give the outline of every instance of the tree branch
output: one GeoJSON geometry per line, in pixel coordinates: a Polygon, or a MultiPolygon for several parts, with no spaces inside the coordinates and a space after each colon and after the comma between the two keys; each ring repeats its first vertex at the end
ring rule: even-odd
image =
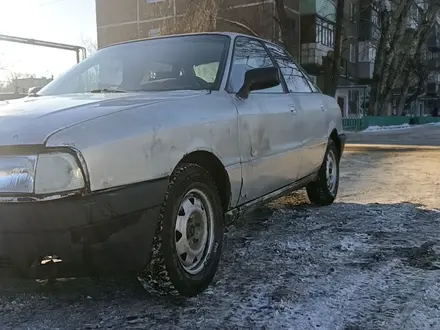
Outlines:
{"type": "Polygon", "coordinates": [[[232,25],[234,25],[243,29],[247,31],[251,34],[257,37],[261,37],[260,35],[251,28],[245,24],[241,23],[237,21],[221,17],[219,17],[216,19],[224,21],[232,25]]]}

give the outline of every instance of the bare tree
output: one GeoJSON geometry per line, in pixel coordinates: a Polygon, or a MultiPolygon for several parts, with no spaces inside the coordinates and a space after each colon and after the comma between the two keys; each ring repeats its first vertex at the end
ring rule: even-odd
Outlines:
{"type": "MultiPolygon", "coordinates": [[[[415,56],[411,57],[406,64],[406,67],[402,75],[401,82],[399,89],[400,94],[398,99],[397,108],[397,115],[400,115],[404,112],[405,108],[418,98],[425,90],[425,84],[432,72],[438,72],[440,69],[437,64],[433,66],[429,61],[437,60],[428,57],[429,52],[427,49],[415,50],[415,56]]],[[[418,46],[420,47],[420,42],[418,46]]]]}
{"type": "Polygon", "coordinates": [[[370,93],[369,115],[377,115],[380,108],[384,105],[386,94],[384,90],[384,82],[390,73],[391,63],[397,51],[397,47],[402,41],[409,16],[409,11],[412,4],[412,0],[402,0],[399,4],[386,1],[378,2],[380,13],[380,38],[377,47],[373,76],[370,93]]]}
{"type": "Polygon", "coordinates": [[[284,47],[291,55],[295,53],[295,40],[293,34],[290,30],[291,26],[289,20],[284,0],[275,0],[276,7],[277,13],[276,11],[278,17],[273,17],[278,24],[281,32],[281,37],[284,47]]]}
{"type": "Polygon", "coordinates": [[[215,31],[217,23],[218,13],[219,9],[218,4],[215,0],[192,0],[187,5],[187,9],[185,13],[176,18],[174,23],[171,27],[167,27],[167,33],[172,34],[183,33],[187,33],[208,32],[215,31]]]}
{"type": "Polygon", "coordinates": [[[98,49],[98,46],[96,41],[89,37],[87,37],[83,35],[82,38],[82,46],[85,47],[86,51],[87,51],[87,55],[91,55],[95,53],[98,49]]]}
{"type": "Polygon", "coordinates": [[[325,90],[325,93],[329,95],[334,97],[339,84],[340,70],[340,66],[339,64],[341,60],[342,50],[343,37],[344,27],[344,8],[345,0],[337,0],[336,11],[336,21],[335,34],[334,51],[334,55],[331,59],[331,68],[332,66],[331,74],[327,74],[325,78],[329,80],[328,86],[325,90]]]}
{"type": "MultiPolygon", "coordinates": [[[[343,52],[344,32],[344,20],[345,0],[336,0],[335,5],[335,12],[336,10],[335,24],[334,51],[330,52],[324,60],[324,93],[334,97],[339,84],[340,72],[340,63],[343,52]]],[[[294,37],[291,31],[291,27],[287,13],[286,5],[284,0],[275,0],[277,12],[277,17],[273,17],[280,27],[282,41],[285,48],[291,55],[294,54],[296,45],[294,37]]]]}
{"type": "Polygon", "coordinates": [[[440,11],[439,0],[430,0],[422,2],[415,0],[403,0],[399,1],[386,1],[380,2],[381,10],[381,37],[377,48],[373,78],[370,95],[369,115],[389,115],[391,111],[390,106],[393,89],[400,87],[400,81],[408,82],[401,90],[405,96],[408,92],[409,80],[411,79],[411,68],[414,68],[420,60],[423,49],[436,18],[440,11]],[[421,18],[414,22],[414,33],[408,33],[408,27],[414,8],[421,18]]]}
{"type": "Polygon", "coordinates": [[[260,36],[244,18],[237,20],[228,18],[223,10],[223,1],[215,0],[189,0],[187,6],[185,13],[176,17],[172,26],[166,27],[165,32],[167,34],[192,33],[203,32],[209,32],[216,31],[219,22],[223,22],[245,31],[249,34],[255,36],[260,36]]]}
{"type": "Polygon", "coordinates": [[[4,88],[8,90],[18,94],[20,93],[19,88],[19,82],[18,84],[19,79],[31,78],[35,78],[35,75],[28,73],[22,73],[8,70],[8,80],[4,88]]]}
{"type": "MultiPolygon", "coordinates": [[[[176,17],[172,25],[165,28],[165,34],[216,31],[219,23],[227,23],[251,35],[261,37],[255,26],[242,17],[238,19],[231,19],[224,7],[223,1],[213,0],[190,0],[185,13],[176,17]]],[[[336,23],[334,43],[334,51],[330,53],[326,60],[329,65],[325,65],[326,69],[325,74],[325,85],[324,92],[329,95],[334,96],[339,83],[341,58],[344,51],[342,43],[350,38],[344,38],[344,0],[336,0],[335,8],[336,14],[336,23]]],[[[289,17],[285,0],[275,0],[276,13],[264,12],[264,3],[258,6],[253,6],[258,13],[263,17],[271,14],[273,19],[279,27],[281,43],[287,51],[293,58],[298,46],[294,35],[291,30],[292,26],[292,22],[289,17]]],[[[278,37],[272,34],[272,41],[279,42],[278,37]]]]}

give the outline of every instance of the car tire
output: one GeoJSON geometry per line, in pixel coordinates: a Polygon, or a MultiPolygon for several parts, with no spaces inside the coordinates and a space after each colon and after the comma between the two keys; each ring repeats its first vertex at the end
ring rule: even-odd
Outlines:
{"type": "Polygon", "coordinates": [[[218,189],[208,172],[203,168],[195,164],[183,164],[176,169],[170,178],[167,192],[160,213],[158,224],[153,242],[152,254],[150,263],[138,278],[145,289],[152,294],[193,297],[204,291],[211,283],[217,270],[222,250],[224,231],[224,215],[218,189]]]}
{"type": "Polygon", "coordinates": [[[340,171],[339,167],[340,159],[339,152],[333,140],[329,139],[323,162],[318,172],[317,180],[308,184],[306,189],[309,200],[314,204],[320,206],[324,206],[331,205],[336,198],[338,192],[339,186],[340,171]]]}

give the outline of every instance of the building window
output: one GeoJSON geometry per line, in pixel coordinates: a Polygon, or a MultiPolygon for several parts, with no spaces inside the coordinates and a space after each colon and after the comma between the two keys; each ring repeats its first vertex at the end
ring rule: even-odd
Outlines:
{"type": "Polygon", "coordinates": [[[334,45],[334,23],[325,20],[321,18],[317,17],[316,22],[316,39],[317,43],[321,43],[321,44],[329,47],[333,47],[334,45]]]}
{"type": "Polygon", "coordinates": [[[355,63],[356,61],[356,56],[357,58],[356,53],[357,53],[356,50],[356,45],[354,44],[350,44],[349,47],[349,59],[351,63],[355,63]]]}
{"type": "Polygon", "coordinates": [[[349,12],[350,20],[351,22],[355,22],[356,20],[356,4],[352,2],[350,4],[349,12]]]}

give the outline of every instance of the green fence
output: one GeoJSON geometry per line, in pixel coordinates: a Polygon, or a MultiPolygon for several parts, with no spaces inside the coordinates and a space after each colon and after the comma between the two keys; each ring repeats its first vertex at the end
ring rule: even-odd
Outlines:
{"type": "MultiPolygon", "coordinates": [[[[391,126],[398,125],[409,124],[410,117],[402,116],[389,116],[385,117],[373,116],[366,116],[362,118],[343,118],[343,126],[345,131],[361,131],[371,126],[391,126]]],[[[416,117],[416,123],[420,124],[420,125],[440,122],[440,117],[416,117]]]]}
{"type": "Polygon", "coordinates": [[[343,127],[345,131],[360,131],[364,129],[365,129],[364,124],[363,118],[343,118],[342,123],[343,121],[343,127]]]}

